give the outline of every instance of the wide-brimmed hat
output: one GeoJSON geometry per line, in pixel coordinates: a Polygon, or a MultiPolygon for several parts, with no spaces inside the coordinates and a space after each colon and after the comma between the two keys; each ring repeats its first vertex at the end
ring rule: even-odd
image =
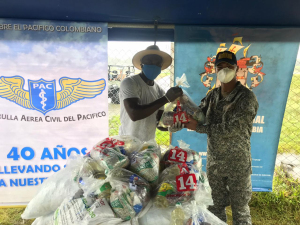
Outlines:
{"type": "Polygon", "coordinates": [[[147,46],[146,50],[141,51],[135,54],[132,60],[133,65],[138,69],[141,70],[141,60],[144,56],[153,54],[161,56],[163,60],[161,69],[163,70],[167,68],[171,65],[172,61],[172,57],[168,54],[166,52],[160,51],[159,47],[155,45],[152,45],[148,47],[147,46]]]}

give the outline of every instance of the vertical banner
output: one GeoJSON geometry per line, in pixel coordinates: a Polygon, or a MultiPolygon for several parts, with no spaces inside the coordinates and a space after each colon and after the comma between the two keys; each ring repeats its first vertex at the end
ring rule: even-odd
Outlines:
{"type": "MultiPolygon", "coordinates": [[[[275,162],[283,117],[288,94],[299,45],[299,29],[283,29],[251,28],[217,27],[213,28],[192,26],[176,26],[175,31],[175,76],[180,77],[184,72],[191,87],[186,90],[196,104],[200,104],[201,99],[211,90],[222,85],[216,76],[214,63],[217,52],[228,50],[236,54],[238,67],[237,78],[242,84],[254,92],[257,98],[259,105],[259,109],[256,117],[253,122],[253,127],[251,141],[252,167],[253,171],[252,178],[253,191],[271,191],[275,162]]],[[[185,130],[173,134],[172,145],[177,145],[177,140],[181,139],[190,144],[192,149],[197,150],[200,154],[204,156],[203,165],[204,171],[206,166],[207,135],[185,130]]]]}
{"type": "Polygon", "coordinates": [[[38,187],[45,179],[65,166],[66,160],[71,153],[84,154],[100,139],[108,136],[108,121],[107,78],[107,23],[84,23],[45,21],[12,20],[0,19],[0,134],[1,138],[0,147],[0,205],[25,204],[31,200],[38,187]]]}

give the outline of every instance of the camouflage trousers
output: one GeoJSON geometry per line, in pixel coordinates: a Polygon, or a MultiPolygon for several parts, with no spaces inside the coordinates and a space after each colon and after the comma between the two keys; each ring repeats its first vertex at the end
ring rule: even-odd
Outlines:
{"type": "Polygon", "coordinates": [[[209,183],[212,190],[212,196],[214,204],[213,206],[209,206],[209,211],[210,211],[223,221],[226,222],[227,218],[225,210],[225,207],[231,205],[232,211],[233,221],[233,225],[250,225],[252,224],[251,220],[250,209],[248,205],[252,194],[251,175],[248,174],[244,176],[238,175],[239,176],[230,175],[226,176],[222,176],[222,174],[219,174],[214,170],[207,169],[207,174],[209,183]]]}

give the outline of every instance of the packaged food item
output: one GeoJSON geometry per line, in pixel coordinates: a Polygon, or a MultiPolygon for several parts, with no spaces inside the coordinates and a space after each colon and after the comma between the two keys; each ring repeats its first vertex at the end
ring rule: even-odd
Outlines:
{"type": "Polygon", "coordinates": [[[185,224],[186,225],[226,225],[226,223],[221,220],[209,211],[208,211],[206,207],[202,205],[197,205],[196,201],[192,201],[192,202],[186,205],[185,204],[184,210],[186,215],[190,215],[189,218],[185,224]]]}
{"type": "Polygon", "coordinates": [[[50,213],[49,215],[36,218],[31,225],[53,225],[53,216],[54,212],[50,213]]]}
{"type": "MultiPolygon", "coordinates": [[[[136,215],[136,211],[134,210],[133,203],[134,194],[131,194],[131,191],[127,185],[119,184],[118,186],[113,188],[112,191],[110,199],[110,204],[113,210],[119,218],[126,221],[131,219],[135,217],[136,215]]],[[[137,205],[140,206],[140,204],[137,205]]]]}
{"type": "Polygon", "coordinates": [[[177,203],[174,210],[172,211],[171,216],[171,221],[170,225],[183,225],[184,223],[185,215],[182,207],[180,203],[177,203]]]}
{"type": "Polygon", "coordinates": [[[161,125],[159,126],[164,127],[168,127],[173,125],[174,124],[174,120],[175,112],[173,111],[164,111],[164,112],[161,118],[161,125]]]}
{"type": "Polygon", "coordinates": [[[86,178],[85,181],[85,186],[86,186],[83,194],[81,195],[84,196],[87,200],[91,199],[94,201],[97,199],[103,199],[103,198],[109,201],[111,193],[111,186],[109,182],[103,179],[86,178]]]}
{"type": "Polygon", "coordinates": [[[135,151],[139,151],[140,150],[142,146],[142,142],[137,138],[129,135],[122,135],[120,136],[115,136],[106,138],[103,140],[97,143],[93,148],[95,150],[100,150],[108,148],[121,147],[123,147],[122,154],[126,155],[131,153],[135,151]]]}
{"type": "Polygon", "coordinates": [[[211,193],[211,189],[209,185],[207,177],[205,172],[202,171],[200,174],[199,179],[198,189],[195,194],[195,199],[198,205],[203,205],[206,207],[210,205],[213,205],[213,201],[211,193]]]}
{"type": "Polygon", "coordinates": [[[112,170],[108,173],[108,177],[107,181],[109,181],[112,187],[110,199],[110,204],[113,210],[116,214],[119,217],[123,220],[130,220],[139,215],[146,207],[149,202],[150,198],[150,187],[148,182],[144,179],[137,175],[132,172],[122,168],[112,170]]]}
{"type": "Polygon", "coordinates": [[[147,146],[150,148],[140,151],[141,152],[136,152],[130,155],[130,166],[129,170],[133,172],[147,180],[152,187],[156,185],[158,181],[159,174],[160,158],[160,148],[155,147],[147,146]]]}
{"type": "Polygon", "coordinates": [[[108,203],[105,199],[97,199],[90,205],[87,200],[83,197],[78,199],[65,199],[55,212],[53,216],[53,225],[59,224],[60,225],[80,225],[84,224],[89,225],[97,225],[104,222],[109,223],[109,221],[115,217],[113,212],[108,203]]]}
{"type": "Polygon", "coordinates": [[[139,219],[139,225],[150,225],[154,224],[155,225],[170,225],[171,214],[174,209],[174,207],[162,208],[158,208],[154,206],[152,206],[146,214],[139,219]]]}
{"type": "Polygon", "coordinates": [[[79,171],[76,177],[74,178],[77,182],[80,188],[84,191],[85,191],[89,188],[89,184],[92,182],[88,182],[92,179],[99,179],[103,180],[106,179],[104,168],[99,165],[96,160],[93,159],[89,157],[85,157],[84,162],[81,166],[79,171]]]}
{"type": "Polygon", "coordinates": [[[168,167],[171,165],[181,163],[186,163],[191,164],[195,166],[200,170],[202,165],[201,157],[199,155],[196,151],[189,149],[189,145],[188,145],[184,142],[181,139],[177,142],[179,143],[179,147],[175,146],[170,146],[168,151],[166,151],[166,152],[162,158],[161,162],[161,166],[163,169],[168,167]]]}
{"type": "Polygon", "coordinates": [[[159,184],[158,188],[157,193],[154,199],[154,205],[159,208],[165,208],[170,206],[174,206],[178,203],[182,203],[190,201],[194,198],[196,190],[197,191],[199,180],[199,170],[194,166],[190,164],[174,164],[164,170],[161,175],[159,180],[159,184]]]}
{"type": "Polygon", "coordinates": [[[142,148],[138,151],[145,151],[143,150],[151,149],[156,150],[159,155],[160,155],[161,149],[160,151],[160,146],[158,145],[154,139],[147,141],[142,144],[142,148]]]}
{"type": "Polygon", "coordinates": [[[169,127],[176,123],[176,122],[180,122],[183,124],[185,124],[189,122],[189,117],[187,113],[187,112],[182,109],[181,104],[179,100],[177,100],[177,105],[176,105],[173,103],[169,103],[166,107],[163,114],[162,115],[159,124],[159,126],[164,127],[169,127]]]}
{"type": "Polygon", "coordinates": [[[97,163],[107,170],[110,170],[114,168],[126,168],[129,164],[129,159],[127,155],[126,157],[126,152],[123,146],[116,146],[115,147],[102,149],[100,148],[93,148],[90,153],[90,156],[97,161],[97,163]]]}
{"type": "MultiPolygon", "coordinates": [[[[206,120],[205,116],[199,107],[193,102],[191,98],[185,90],[183,90],[183,94],[179,99],[181,105],[182,111],[184,111],[189,115],[191,115],[194,119],[203,124],[207,121],[206,120]]],[[[190,86],[187,81],[186,76],[184,73],[181,78],[176,78],[176,86],[179,86],[189,88],[190,86]]]]}

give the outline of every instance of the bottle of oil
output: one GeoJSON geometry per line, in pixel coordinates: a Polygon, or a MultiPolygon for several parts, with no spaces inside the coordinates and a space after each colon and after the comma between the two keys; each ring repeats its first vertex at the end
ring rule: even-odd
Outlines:
{"type": "Polygon", "coordinates": [[[171,216],[171,221],[170,225],[183,225],[184,221],[184,217],[185,217],[183,209],[180,203],[177,203],[174,210],[172,211],[171,216]]]}

